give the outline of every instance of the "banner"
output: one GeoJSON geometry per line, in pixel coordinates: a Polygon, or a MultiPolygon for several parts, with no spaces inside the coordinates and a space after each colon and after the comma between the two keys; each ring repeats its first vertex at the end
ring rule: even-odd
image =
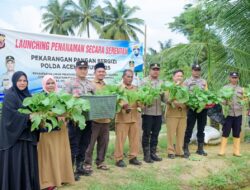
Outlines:
{"type": "Polygon", "coordinates": [[[73,37],[57,35],[36,34],[0,29],[0,102],[2,101],[4,91],[12,86],[11,77],[15,71],[23,71],[27,74],[29,82],[29,89],[32,93],[41,91],[42,87],[41,80],[44,75],[49,74],[53,75],[56,79],[59,85],[59,88],[62,88],[65,80],[75,76],[75,62],[79,60],[86,60],[89,64],[89,71],[87,79],[93,80],[94,65],[99,62],[103,62],[105,64],[107,73],[106,80],[109,83],[116,83],[121,81],[121,74],[124,69],[130,68],[137,72],[142,71],[143,65],[143,44],[139,42],[122,41],[112,40],[96,40],[84,39],[73,37]]]}

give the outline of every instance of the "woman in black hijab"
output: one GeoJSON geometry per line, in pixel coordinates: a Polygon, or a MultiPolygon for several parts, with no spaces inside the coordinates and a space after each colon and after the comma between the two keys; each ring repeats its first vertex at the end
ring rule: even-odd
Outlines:
{"type": "Polygon", "coordinates": [[[28,83],[26,74],[22,71],[18,71],[13,74],[12,81],[13,86],[8,90],[6,91],[3,102],[2,112],[2,116],[0,128],[0,190],[40,190],[39,183],[38,169],[37,152],[37,132],[31,132],[30,116],[26,114],[22,114],[18,112],[18,109],[22,107],[22,103],[25,98],[31,96],[28,89],[28,83]]]}

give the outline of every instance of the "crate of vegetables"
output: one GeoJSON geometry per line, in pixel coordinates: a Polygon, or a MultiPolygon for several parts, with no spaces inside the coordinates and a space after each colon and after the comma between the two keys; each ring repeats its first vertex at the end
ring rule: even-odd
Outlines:
{"type": "Polygon", "coordinates": [[[90,110],[87,114],[87,120],[102,119],[109,118],[111,119],[115,117],[116,109],[117,96],[115,95],[100,95],[96,96],[90,95],[86,95],[84,96],[80,96],[84,99],[88,100],[90,104],[90,110]]]}

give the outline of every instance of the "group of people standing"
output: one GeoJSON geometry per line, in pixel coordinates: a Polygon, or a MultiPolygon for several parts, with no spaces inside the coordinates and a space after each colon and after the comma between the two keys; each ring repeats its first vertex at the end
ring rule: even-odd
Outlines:
{"type": "MultiPolygon", "coordinates": [[[[108,148],[109,140],[109,136],[110,118],[87,121],[85,129],[81,130],[72,121],[66,122],[63,116],[58,116],[58,120],[64,121],[64,125],[49,132],[41,126],[40,130],[31,132],[31,122],[32,114],[22,114],[18,112],[18,109],[23,107],[22,103],[25,98],[31,96],[28,89],[28,80],[26,74],[21,71],[13,73],[12,82],[13,86],[6,91],[3,103],[1,124],[0,129],[0,189],[9,190],[24,190],[55,189],[63,184],[72,183],[79,180],[81,175],[87,176],[92,175],[93,153],[96,142],[97,144],[97,150],[95,162],[97,169],[104,170],[109,170],[109,168],[105,163],[105,156],[108,148]]],[[[114,155],[115,165],[118,167],[127,167],[124,158],[124,145],[128,136],[129,141],[129,151],[128,158],[131,165],[139,166],[143,163],[137,159],[141,143],[143,151],[143,160],[147,163],[152,163],[155,161],[162,161],[162,159],[157,153],[158,139],[162,124],[162,102],[167,105],[165,116],[167,127],[167,148],[168,158],[173,159],[177,157],[189,158],[190,154],[188,147],[194,126],[197,120],[197,134],[198,148],[196,153],[200,155],[207,156],[203,148],[204,144],[204,130],[207,119],[207,110],[205,107],[199,114],[194,110],[189,109],[185,104],[180,103],[175,100],[170,101],[168,91],[155,99],[150,106],[145,106],[138,102],[131,105],[124,101],[118,102],[122,108],[120,112],[116,114],[115,121],[115,134],[116,134],[114,155]],[[138,112],[138,108],[142,108],[142,113],[138,112]]],[[[66,81],[63,90],[79,99],[82,95],[94,94],[105,86],[104,80],[106,73],[105,65],[102,63],[97,63],[94,68],[95,79],[91,81],[86,78],[88,71],[88,63],[85,61],[77,61],[75,69],[76,73],[76,77],[66,81]]],[[[235,88],[235,95],[232,101],[223,103],[230,105],[230,112],[223,127],[223,131],[221,149],[219,155],[224,155],[227,139],[232,128],[234,140],[234,156],[240,156],[239,148],[240,144],[239,137],[241,129],[242,108],[236,99],[243,96],[243,90],[238,84],[239,77],[237,72],[231,72],[229,78],[230,82],[229,86],[235,88]]],[[[201,78],[201,66],[195,63],[192,67],[192,76],[183,82],[184,72],[180,70],[173,71],[173,81],[178,85],[186,86],[190,91],[195,86],[207,91],[207,82],[201,78]]],[[[158,87],[164,82],[159,79],[160,69],[160,64],[150,64],[149,76],[142,80],[140,85],[150,84],[154,88],[158,87]]],[[[137,91],[137,86],[132,85],[134,74],[133,70],[127,69],[123,71],[121,88],[129,90],[137,91]]],[[[44,93],[57,92],[58,90],[56,81],[52,75],[45,75],[42,82],[44,93]]]]}

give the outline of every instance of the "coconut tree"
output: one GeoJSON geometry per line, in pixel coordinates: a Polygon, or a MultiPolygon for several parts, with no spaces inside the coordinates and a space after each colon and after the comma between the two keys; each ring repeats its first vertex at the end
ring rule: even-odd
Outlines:
{"type": "Polygon", "coordinates": [[[42,9],[46,10],[45,11],[42,16],[42,22],[45,26],[44,25],[43,31],[49,32],[51,34],[70,35],[69,34],[75,35],[74,34],[73,26],[74,22],[70,17],[70,13],[68,9],[67,8],[67,2],[60,4],[58,0],[50,0],[47,6],[43,6],[42,9]]]}
{"type": "Polygon", "coordinates": [[[101,27],[104,23],[104,13],[102,9],[98,4],[97,6],[97,0],[79,0],[78,3],[78,4],[71,0],[69,2],[68,0],[68,5],[72,7],[74,9],[71,9],[71,17],[73,21],[74,19],[74,25],[79,29],[77,34],[81,36],[83,32],[87,31],[87,35],[89,39],[90,37],[90,26],[91,26],[99,33],[101,29],[101,27]]]}
{"type": "Polygon", "coordinates": [[[100,37],[102,38],[109,39],[124,40],[128,40],[132,39],[138,41],[137,31],[143,35],[143,31],[139,28],[139,26],[144,24],[144,22],[142,19],[133,17],[131,16],[139,10],[139,7],[136,6],[130,7],[126,4],[126,0],[115,0],[114,6],[111,2],[107,1],[105,2],[106,6],[104,9],[105,13],[105,25],[102,29],[102,31],[100,37]]]}

